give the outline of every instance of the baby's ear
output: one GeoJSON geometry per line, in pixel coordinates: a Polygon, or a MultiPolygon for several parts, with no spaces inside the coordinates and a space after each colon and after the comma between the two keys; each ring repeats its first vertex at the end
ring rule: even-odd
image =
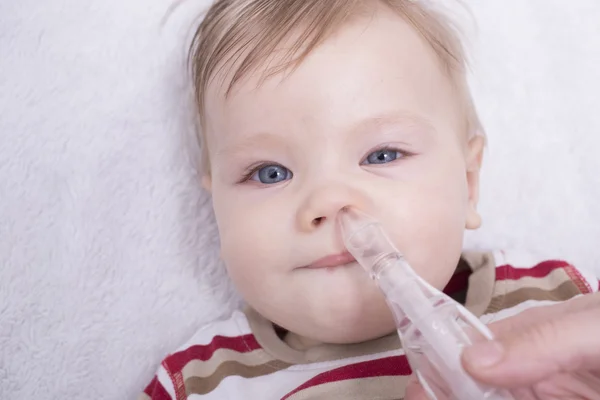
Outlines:
{"type": "Polygon", "coordinates": [[[202,183],[202,187],[209,192],[213,191],[212,190],[212,180],[210,174],[204,174],[201,181],[202,183]]]}
{"type": "Polygon", "coordinates": [[[480,174],[483,158],[483,153],[485,145],[485,139],[483,135],[477,134],[468,140],[466,158],[468,193],[468,206],[466,222],[466,229],[478,229],[481,225],[482,221],[477,209],[479,198],[480,178],[480,174]]]}

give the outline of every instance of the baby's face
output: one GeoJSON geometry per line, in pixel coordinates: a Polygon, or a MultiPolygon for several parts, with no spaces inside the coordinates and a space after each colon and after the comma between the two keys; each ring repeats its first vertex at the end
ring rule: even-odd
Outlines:
{"type": "Polygon", "coordinates": [[[479,225],[475,207],[482,139],[467,139],[456,96],[432,49],[410,26],[391,13],[379,12],[374,18],[350,24],[314,51],[289,77],[274,77],[259,85],[258,78],[243,81],[225,101],[222,88],[214,84],[207,95],[208,139],[211,167],[210,183],[224,260],[230,276],[246,301],[266,318],[300,336],[319,341],[340,343],[362,341],[392,332],[395,327],[382,295],[358,264],[347,259],[335,218],[343,207],[354,206],[381,220],[399,249],[422,277],[440,289],[448,282],[460,257],[464,228],[479,225]]]}

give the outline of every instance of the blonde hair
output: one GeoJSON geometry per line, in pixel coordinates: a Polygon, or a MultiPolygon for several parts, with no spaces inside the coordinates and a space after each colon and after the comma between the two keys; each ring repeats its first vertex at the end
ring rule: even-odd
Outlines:
{"type": "MultiPolygon", "coordinates": [[[[284,40],[291,40],[291,45],[280,63],[263,71],[263,79],[295,68],[320,44],[337,30],[353,16],[358,15],[377,4],[382,4],[401,15],[431,45],[463,102],[466,129],[470,135],[482,130],[466,82],[466,56],[458,31],[449,18],[434,9],[429,0],[216,0],[209,9],[196,31],[190,48],[189,57],[200,121],[200,130],[205,130],[205,94],[212,79],[217,75],[226,76],[228,81],[223,82],[226,97],[242,79],[265,64],[284,40]]],[[[208,153],[201,133],[199,137],[203,154],[204,167],[209,168],[208,153]]]]}

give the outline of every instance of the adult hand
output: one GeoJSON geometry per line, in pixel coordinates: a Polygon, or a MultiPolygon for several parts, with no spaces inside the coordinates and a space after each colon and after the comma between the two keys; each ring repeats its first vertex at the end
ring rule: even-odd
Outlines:
{"type": "MultiPolygon", "coordinates": [[[[491,324],[490,328],[495,335],[496,341],[476,344],[464,350],[462,362],[464,369],[478,381],[493,387],[510,389],[516,400],[600,399],[600,292],[579,297],[563,303],[531,309],[516,316],[491,324]]],[[[405,400],[418,400],[427,399],[425,393],[416,380],[412,380],[407,389],[405,400]]]]}

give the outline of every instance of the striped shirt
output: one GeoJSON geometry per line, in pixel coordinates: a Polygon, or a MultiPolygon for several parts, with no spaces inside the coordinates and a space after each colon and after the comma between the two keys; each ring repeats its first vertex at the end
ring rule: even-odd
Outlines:
{"type": "MultiPolygon", "coordinates": [[[[264,400],[369,399],[390,400],[402,398],[411,370],[396,333],[364,343],[345,345],[323,345],[304,351],[294,350],[283,341],[273,325],[251,309],[235,312],[228,320],[218,321],[204,327],[187,343],[163,361],[155,377],[140,396],[138,400],[220,400],[257,399],[264,400]]],[[[566,262],[557,260],[539,261],[525,255],[497,252],[493,253],[465,253],[445,291],[464,304],[468,309],[487,323],[514,315],[532,307],[550,304],[600,290],[598,279],[578,270],[566,262]]]]}

